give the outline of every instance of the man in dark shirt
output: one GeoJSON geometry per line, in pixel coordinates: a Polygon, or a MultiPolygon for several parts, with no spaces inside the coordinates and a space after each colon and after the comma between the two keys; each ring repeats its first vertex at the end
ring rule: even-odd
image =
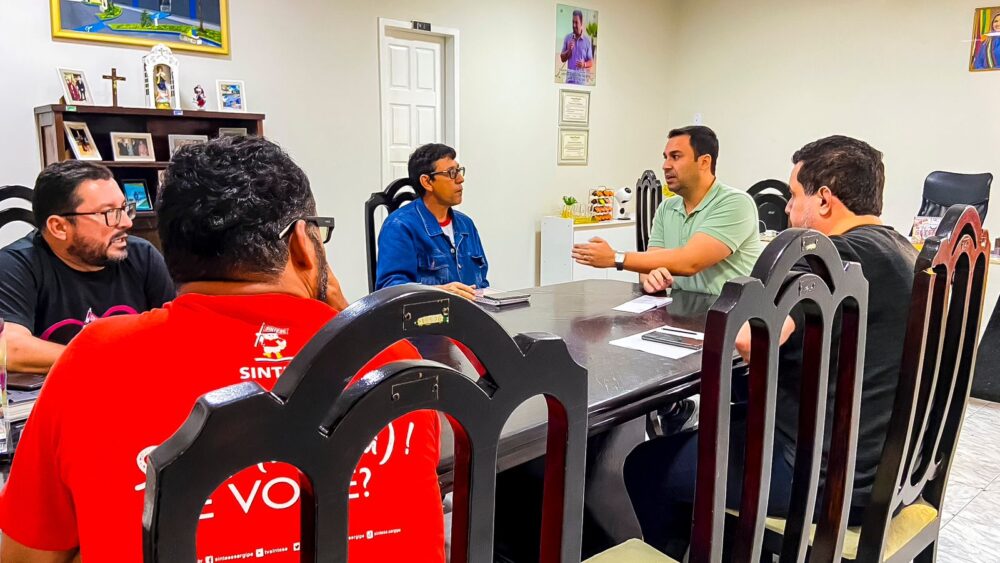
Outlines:
{"type": "Polygon", "coordinates": [[[135,215],[135,202],[128,202],[109,169],[98,164],[84,161],[66,161],[48,166],[36,179],[32,206],[37,229],[0,250],[0,318],[4,320],[7,343],[7,369],[20,372],[46,373],[62,352],[66,344],[87,324],[97,318],[120,314],[134,314],[161,306],[176,295],[162,257],[149,242],[126,234],[135,215]]]}
{"type": "MultiPolygon", "coordinates": [[[[857,525],[868,502],[886,434],[899,374],[916,254],[908,240],[880,221],[883,202],[884,170],[881,153],[862,141],[842,136],[831,136],[806,145],[793,155],[794,168],[790,177],[791,197],[786,209],[792,227],[814,229],[830,237],[844,261],[860,262],[870,288],[858,445],[850,521],[857,525]]],[[[648,542],[673,554],[682,553],[690,530],[690,506],[693,496],[697,458],[697,433],[688,433],[647,442],[636,449],[626,462],[626,481],[648,542]]],[[[782,326],[776,423],[768,513],[773,516],[786,517],[790,498],[797,430],[801,365],[803,313],[796,307],[782,326]]],[[[738,509],[745,438],[745,422],[738,407],[734,407],[731,432],[727,506],[738,509]]],[[[750,330],[747,324],[737,337],[737,349],[746,360],[750,355],[750,330]]],[[[835,379],[831,377],[825,443],[829,445],[835,379]]],[[[831,374],[836,374],[836,361],[831,361],[831,374]]]]}

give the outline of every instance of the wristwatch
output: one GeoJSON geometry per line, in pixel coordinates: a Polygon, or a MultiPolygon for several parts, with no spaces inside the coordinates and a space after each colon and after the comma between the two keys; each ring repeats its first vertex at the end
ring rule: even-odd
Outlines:
{"type": "Polygon", "coordinates": [[[625,252],[620,252],[616,251],[614,255],[615,266],[618,271],[624,271],[625,252]]]}

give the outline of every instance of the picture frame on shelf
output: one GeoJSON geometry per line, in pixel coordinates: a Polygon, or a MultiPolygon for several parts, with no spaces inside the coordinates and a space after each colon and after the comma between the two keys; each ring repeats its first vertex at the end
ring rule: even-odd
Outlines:
{"type": "Polygon", "coordinates": [[[142,58],[143,66],[147,107],[155,109],[180,110],[181,104],[177,86],[179,82],[179,61],[173,54],[169,47],[158,43],[150,52],[142,58]]]}
{"type": "Polygon", "coordinates": [[[151,133],[125,132],[112,132],[110,133],[113,156],[114,161],[137,162],[154,162],[156,161],[153,145],[151,133]]]}
{"type": "Polygon", "coordinates": [[[216,90],[218,106],[219,111],[238,112],[247,112],[247,106],[245,84],[243,80],[216,80],[216,90]]]}
{"type": "Polygon", "coordinates": [[[87,80],[85,73],[81,70],[65,68],[57,68],[57,70],[62,88],[64,100],[66,105],[94,105],[93,98],[93,93],[87,80]]]}
{"type": "Polygon", "coordinates": [[[218,137],[232,136],[248,136],[248,128],[236,128],[230,127],[228,128],[219,128],[218,137]]]}
{"type": "Polygon", "coordinates": [[[560,125],[572,127],[589,127],[590,91],[568,90],[559,90],[559,97],[560,101],[559,105],[560,125]]]}
{"type": "Polygon", "coordinates": [[[148,187],[145,180],[139,179],[133,180],[122,180],[121,186],[127,200],[134,201],[136,204],[136,212],[152,212],[153,208],[152,201],[148,187]]]}
{"type": "Polygon", "coordinates": [[[93,160],[98,161],[103,160],[88,126],[86,122],[80,122],[64,121],[63,125],[67,136],[68,144],[77,160],[93,160]]]}
{"type": "Polygon", "coordinates": [[[207,135],[196,135],[174,134],[168,134],[168,140],[169,152],[171,156],[180,148],[187,145],[205,143],[209,140],[207,135]]]}

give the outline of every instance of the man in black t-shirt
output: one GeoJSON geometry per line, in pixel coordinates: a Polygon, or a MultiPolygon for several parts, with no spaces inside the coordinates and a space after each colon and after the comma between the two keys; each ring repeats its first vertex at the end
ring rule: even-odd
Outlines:
{"type": "MultiPolygon", "coordinates": [[[[879,220],[883,204],[884,168],[881,153],[862,141],[842,136],[832,136],[810,143],[794,154],[790,184],[792,196],[786,208],[792,227],[814,229],[830,237],[844,261],[859,262],[870,287],[857,459],[850,522],[857,525],[868,501],[885,438],[899,374],[916,253],[909,241],[879,220]]],[[[683,554],[690,531],[690,506],[693,501],[697,461],[697,431],[648,441],[635,449],[625,463],[626,482],[647,542],[677,557],[683,554]]],[[[767,513],[780,517],[787,516],[793,473],[801,364],[803,315],[797,307],[782,326],[776,422],[767,513]]],[[[745,409],[735,405],[731,420],[727,507],[738,508],[745,441],[745,409]]],[[[750,328],[746,324],[737,336],[737,349],[746,360],[750,355],[750,328]]],[[[832,412],[834,377],[830,379],[828,413],[832,412]]],[[[825,444],[828,448],[832,420],[828,416],[825,444]]],[[[831,374],[836,374],[837,361],[831,361],[831,374]]]]}
{"type": "Polygon", "coordinates": [[[107,167],[85,161],[66,161],[51,165],[41,172],[35,183],[32,206],[37,229],[0,250],[0,318],[4,319],[7,344],[7,369],[18,372],[45,373],[57,359],[66,345],[85,325],[98,318],[119,314],[134,314],[161,306],[176,295],[161,254],[147,241],[126,235],[135,214],[135,203],[128,201],[107,167]]]}

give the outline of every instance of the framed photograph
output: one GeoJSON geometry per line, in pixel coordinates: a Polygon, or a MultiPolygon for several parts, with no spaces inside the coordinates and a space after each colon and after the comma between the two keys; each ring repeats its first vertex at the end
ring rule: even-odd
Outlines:
{"type": "Polygon", "coordinates": [[[244,82],[240,80],[217,80],[216,87],[218,103],[218,107],[220,111],[226,111],[243,112],[247,111],[247,107],[244,82]]]}
{"type": "Polygon", "coordinates": [[[110,135],[114,161],[152,162],[156,161],[153,146],[151,133],[117,132],[111,132],[110,135]]]}
{"type": "Polygon", "coordinates": [[[228,0],[166,1],[150,1],[116,2],[112,0],[50,0],[52,38],[146,46],[162,43],[174,49],[221,55],[230,55],[229,18],[228,0]]]}
{"type": "Polygon", "coordinates": [[[170,134],[168,138],[169,149],[171,156],[180,148],[187,145],[203,143],[208,142],[208,135],[192,135],[170,134]]]}
{"type": "Polygon", "coordinates": [[[68,143],[74,155],[77,160],[103,160],[97,148],[88,126],[85,122],[75,122],[65,121],[64,128],[67,135],[68,143]]]}
{"type": "Polygon", "coordinates": [[[127,200],[136,202],[136,210],[140,212],[148,212],[153,211],[153,207],[148,188],[146,184],[145,180],[140,179],[136,180],[122,180],[122,188],[125,194],[127,200]]]}
{"type": "Polygon", "coordinates": [[[247,128],[219,128],[219,137],[232,136],[247,136],[248,132],[247,128]]]}
{"type": "Polygon", "coordinates": [[[586,91],[560,90],[560,125],[580,127],[589,127],[589,115],[590,93],[586,91]]]}
{"type": "Polygon", "coordinates": [[[598,11],[561,4],[557,4],[556,9],[555,83],[594,86],[596,82],[597,63],[596,59],[598,28],[598,11]]]}
{"type": "Polygon", "coordinates": [[[151,52],[142,58],[143,64],[147,107],[158,109],[168,109],[176,110],[181,108],[177,85],[179,78],[179,62],[170,49],[164,45],[156,45],[151,52]]]}
{"type": "Polygon", "coordinates": [[[972,44],[969,68],[972,72],[1000,70],[1000,7],[976,8],[974,17],[972,35],[972,44]]]}
{"type": "Polygon", "coordinates": [[[83,71],[63,68],[57,68],[66,105],[93,105],[92,92],[83,71]]]}
{"type": "Polygon", "coordinates": [[[589,130],[583,129],[575,129],[559,128],[558,165],[584,165],[588,164],[589,156],[589,130]]]}

